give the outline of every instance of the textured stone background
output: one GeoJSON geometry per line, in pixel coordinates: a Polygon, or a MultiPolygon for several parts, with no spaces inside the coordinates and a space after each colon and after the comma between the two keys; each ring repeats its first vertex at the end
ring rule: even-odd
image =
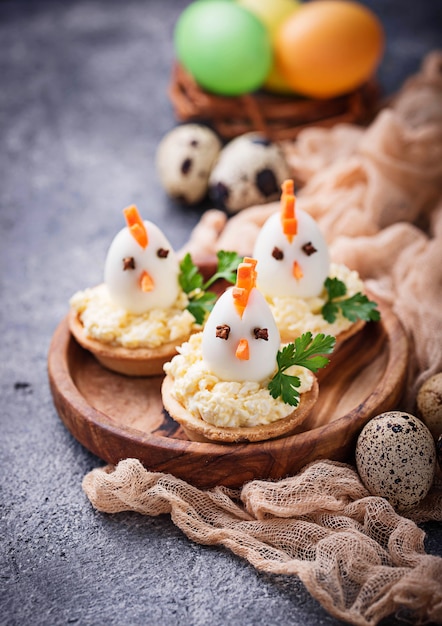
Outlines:
{"type": "MultiPolygon", "coordinates": [[[[84,474],[103,463],[73,439],[55,413],[47,381],[46,357],[53,330],[66,313],[68,299],[77,289],[100,282],[106,248],[121,225],[121,208],[133,202],[166,230],[174,248],[183,245],[205,206],[185,210],[167,199],[157,179],[153,162],[158,141],[175,123],[166,92],[173,55],[172,36],[174,24],[186,1],[118,0],[0,1],[0,95],[1,165],[0,170],[1,340],[0,379],[1,390],[0,433],[1,484],[0,499],[0,625],[116,624],[206,625],[236,624],[339,625],[311,598],[297,578],[265,575],[225,550],[192,544],[166,516],[150,519],[135,514],[103,515],[94,511],[80,488],[84,474]]],[[[387,34],[387,49],[379,75],[385,94],[395,91],[407,76],[416,72],[425,53],[441,44],[441,4],[432,0],[419,1],[373,0],[367,3],[382,17],[387,34]]],[[[442,555],[442,529],[435,524],[426,526],[428,551],[442,555]]]]}

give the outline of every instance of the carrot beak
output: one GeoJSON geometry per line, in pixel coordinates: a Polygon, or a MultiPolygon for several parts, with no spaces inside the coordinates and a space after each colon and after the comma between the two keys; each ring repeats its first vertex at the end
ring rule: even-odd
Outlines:
{"type": "Polygon", "coordinates": [[[292,272],[293,276],[296,280],[300,280],[303,276],[303,272],[300,266],[296,260],[295,260],[293,264],[292,272]]]}
{"type": "Polygon", "coordinates": [[[149,292],[153,290],[154,288],[154,281],[153,279],[148,272],[144,271],[143,271],[140,277],[139,282],[140,287],[143,292],[149,292]]]}
{"type": "Polygon", "coordinates": [[[238,344],[235,355],[238,359],[243,360],[248,360],[249,358],[249,347],[247,339],[241,339],[238,344]]]}

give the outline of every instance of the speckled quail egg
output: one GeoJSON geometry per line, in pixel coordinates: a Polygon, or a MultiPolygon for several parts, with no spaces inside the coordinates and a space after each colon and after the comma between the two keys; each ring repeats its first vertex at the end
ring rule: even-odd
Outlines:
{"type": "Polygon", "coordinates": [[[194,204],[202,200],[207,195],[209,177],[215,162],[222,147],[221,141],[214,131],[203,125],[190,123],[177,126],[164,136],[158,146],[156,156],[156,167],[160,181],[165,190],[170,196],[178,199],[187,204],[194,204]]]}
{"type": "Polygon", "coordinates": [[[262,204],[279,199],[283,181],[291,176],[289,168],[280,146],[275,142],[268,140],[263,134],[256,132],[242,134],[228,143],[220,152],[209,179],[209,195],[215,207],[234,213],[250,206],[262,204]]]}
{"type": "Polygon", "coordinates": [[[436,452],[435,443],[429,430],[419,418],[405,412],[391,411],[374,417],[365,426],[359,436],[356,447],[356,464],[361,479],[365,486],[372,494],[386,498],[394,507],[405,508],[419,503],[427,494],[433,482],[436,466],[436,452]]]}
{"type": "Polygon", "coordinates": [[[421,387],[417,395],[417,403],[418,415],[426,425],[432,434],[435,440],[442,434],[442,372],[430,377],[421,387]]]}

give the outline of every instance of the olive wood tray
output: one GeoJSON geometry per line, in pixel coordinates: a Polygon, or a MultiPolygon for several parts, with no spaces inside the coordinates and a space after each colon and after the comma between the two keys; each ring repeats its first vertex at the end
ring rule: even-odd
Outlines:
{"type": "Polygon", "coordinates": [[[219,484],[236,488],[253,479],[277,479],[296,473],[307,463],[323,458],[341,461],[351,460],[358,434],[371,417],[396,407],[404,388],[407,367],[408,345],[405,333],[398,319],[389,308],[380,304],[381,322],[366,324],[363,329],[336,349],[329,364],[318,376],[320,386],[319,399],[312,412],[293,435],[263,442],[231,444],[189,442],[180,426],[169,417],[163,408],[160,391],[163,376],[148,378],[132,378],[117,374],[103,368],[92,355],[81,347],[70,334],[67,317],[58,326],[53,336],[48,357],[49,380],[55,406],[62,421],[74,437],[90,451],[108,463],[115,464],[126,458],[138,458],[148,470],[172,474],[200,488],[210,488],[219,484]]]}

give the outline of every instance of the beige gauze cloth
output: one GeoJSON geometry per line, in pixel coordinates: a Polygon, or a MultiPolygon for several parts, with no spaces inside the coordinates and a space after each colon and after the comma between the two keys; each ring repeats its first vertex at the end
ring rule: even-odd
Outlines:
{"type": "MultiPolygon", "coordinates": [[[[135,511],[145,515],[170,514],[174,523],[191,539],[199,543],[223,545],[261,570],[269,573],[298,575],[309,591],[331,615],[355,625],[369,626],[394,613],[412,623],[442,622],[442,558],[425,554],[424,533],[416,524],[429,520],[442,521],[442,480],[439,472],[430,494],[415,508],[397,512],[385,499],[369,495],[353,466],[331,461],[319,461],[306,466],[297,475],[276,481],[251,481],[238,490],[218,487],[204,492],[171,475],[147,471],[137,459],[127,459],[116,465],[93,470],[84,478],[83,487],[93,506],[103,512],[135,511]]],[[[426,57],[420,73],[409,80],[388,108],[384,108],[366,130],[347,124],[328,129],[312,128],[304,130],[295,142],[283,144],[295,180],[301,185],[297,206],[311,213],[323,230],[330,246],[332,259],[358,271],[374,295],[389,303],[404,325],[412,345],[407,396],[401,409],[413,409],[417,390],[428,376],[442,370],[441,302],[442,288],[442,54],[437,52],[426,57]]],[[[223,249],[250,255],[257,232],[269,215],[278,209],[278,203],[247,209],[228,220],[221,211],[208,211],[197,225],[184,251],[190,251],[197,259],[223,249]]]]}

